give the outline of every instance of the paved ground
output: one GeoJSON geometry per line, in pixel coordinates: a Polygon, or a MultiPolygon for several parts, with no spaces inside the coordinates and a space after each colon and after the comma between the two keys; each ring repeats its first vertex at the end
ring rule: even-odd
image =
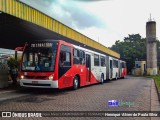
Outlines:
{"type": "MultiPolygon", "coordinates": [[[[137,77],[126,77],[125,79],[121,79],[108,82],[102,85],[100,84],[84,87],[79,89],[75,91],[70,90],[66,90],[36,89],[28,89],[15,91],[14,93],[0,93],[0,111],[152,111],[160,111],[160,107],[153,80],[149,78],[137,77]],[[108,100],[117,100],[125,102],[129,102],[133,104],[129,107],[128,105],[124,105],[117,107],[109,107],[108,104],[108,100]],[[7,97],[7,94],[11,97],[7,100],[3,100],[1,96],[3,96],[3,98],[7,97]],[[9,99],[13,96],[17,96],[13,99],[9,99]]],[[[108,120],[106,119],[117,120],[157,120],[160,118],[140,117],[122,117],[124,118],[116,117],[109,118],[107,117],[94,117],[88,118],[90,117],[82,118],[73,118],[66,117],[68,118],[57,117],[56,120],[69,119],[73,120],[76,119],[80,120],[85,119],[90,120],[101,119],[108,120]]],[[[52,118],[45,118],[46,119],[54,119],[52,118]]],[[[18,120],[20,118],[13,118],[18,120]]],[[[44,118],[37,118],[40,120],[44,118]]],[[[24,118],[27,119],[29,118],[24,118]]]]}

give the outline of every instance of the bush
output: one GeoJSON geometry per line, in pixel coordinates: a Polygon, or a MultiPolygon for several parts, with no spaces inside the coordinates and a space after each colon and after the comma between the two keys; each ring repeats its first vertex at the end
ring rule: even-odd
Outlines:
{"type": "Polygon", "coordinates": [[[7,63],[10,68],[14,66],[19,67],[19,61],[13,58],[10,58],[7,63]]]}

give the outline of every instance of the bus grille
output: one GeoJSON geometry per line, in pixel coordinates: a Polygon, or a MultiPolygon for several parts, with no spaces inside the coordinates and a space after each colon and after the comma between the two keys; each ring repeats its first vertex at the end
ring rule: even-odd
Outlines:
{"type": "Polygon", "coordinates": [[[45,76],[24,76],[28,79],[45,79],[47,77],[45,76]]]}
{"type": "Polygon", "coordinates": [[[51,86],[51,84],[37,84],[27,83],[23,83],[24,85],[33,86],[51,86]]]}

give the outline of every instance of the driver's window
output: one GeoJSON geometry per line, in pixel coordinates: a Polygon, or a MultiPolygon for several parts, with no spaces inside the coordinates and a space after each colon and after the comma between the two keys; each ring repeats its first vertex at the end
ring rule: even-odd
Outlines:
{"type": "Polygon", "coordinates": [[[61,49],[60,54],[59,63],[60,67],[66,67],[71,66],[71,51],[70,53],[71,49],[69,46],[61,45],[61,49]]]}

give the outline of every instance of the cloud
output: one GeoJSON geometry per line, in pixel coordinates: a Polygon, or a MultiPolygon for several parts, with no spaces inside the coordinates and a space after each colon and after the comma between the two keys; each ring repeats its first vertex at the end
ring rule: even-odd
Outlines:
{"type": "Polygon", "coordinates": [[[110,0],[75,0],[73,1],[85,2],[95,2],[108,1],[112,1],[110,0]]]}
{"type": "MultiPolygon", "coordinates": [[[[90,27],[94,27],[101,28],[105,27],[104,25],[104,21],[103,21],[96,16],[92,13],[88,11],[88,13],[83,7],[84,3],[80,2],[78,2],[79,0],[44,0],[24,0],[19,0],[26,3],[48,15],[56,19],[66,25],[73,28],[74,29],[78,30],[79,29],[84,29],[90,27]]],[[[96,1],[94,0],[86,0],[89,1],[96,1]]]]}
{"type": "Polygon", "coordinates": [[[99,19],[94,15],[90,12],[85,11],[81,6],[79,3],[79,5],[73,6],[70,5],[70,6],[62,8],[65,9],[63,10],[69,13],[70,15],[70,19],[66,20],[69,22],[71,22],[71,21],[80,29],[84,29],[89,27],[93,27],[93,26],[98,28],[102,28],[104,26],[103,21],[99,19]]]}

